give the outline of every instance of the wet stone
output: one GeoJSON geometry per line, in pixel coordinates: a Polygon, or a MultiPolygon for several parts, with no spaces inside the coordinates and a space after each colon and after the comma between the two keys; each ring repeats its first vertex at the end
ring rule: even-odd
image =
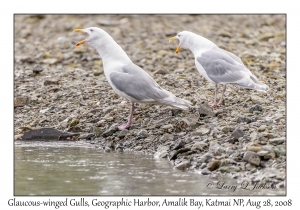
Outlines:
{"type": "Polygon", "coordinates": [[[249,109],[250,114],[251,112],[252,114],[255,110],[256,111],[262,112],[263,110],[262,106],[261,106],[257,104],[253,106],[249,109]]]}
{"type": "Polygon", "coordinates": [[[214,155],[220,155],[224,153],[226,153],[226,148],[225,148],[217,143],[213,141],[211,143],[210,141],[209,152],[212,153],[214,155]]]}
{"type": "Polygon", "coordinates": [[[269,139],[269,141],[268,142],[273,145],[278,145],[283,143],[287,140],[286,139],[285,137],[281,137],[277,138],[269,139]]]}
{"type": "Polygon", "coordinates": [[[228,173],[239,172],[240,170],[240,168],[236,166],[223,166],[219,168],[219,171],[223,173],[228,173]]]}
{"type": "Polygon", "coordinates": [[[34,74],[35,72],[36,74],[39,73],[43,71],[43,67],[41,65],[37,64],[35,65],[34,65],[32,70],[34,74]]]}
{"type": "Polygon", "coordinates": [[[180,118],[182,119],[178,119],[175,125],[175,130],[176,132],[180,132],[186,130],[188,127],[189,129],[190,124],[188,120],[184,118],[180,118]]]}
{"type": "Polygon", "coordinates": [[[59,83],[59,81],[57,80],[45,80],[44,83],[45,87],[47,85],[58,85],[59,83]]]}
{"type": "Polygon", "coordinates": [[[180,163],[173,168],[180,170],[185,170],[189,169],[191,165],[190,162],[191,161],[184,161],[180,163]]]}
{"type": "Polygon", "coordinates": [[[286,146],[284,145],[277,145],[274,149],[274,151],[277,157],[284,156],[286,155],[286,146]]]}
{"type": "Polygon", "coordinates": [[[126,129],[123,130],[118,133],[118,137],[122,139],[123,138],[127,135],[129,131],[126,129]]]}
{"type": "Polygon", "coordinates": [[[254,122],[255,122],[257,121],[257,117],[249,117],[251,118],[247,117],[238,117],[237,122],[238,123],[242,123],[246,122],[248,124],[254,122]]]}
{"type": "Polygon", "coordinates": [[[201,174],[203,175],[207,175],[211,174],[211,171],[207,168],[205,168],[201,170],[201,174]]]}
{"type": "Polygon", "coordinates": [[[210,129],[209,128],[205,128],[203,127],[201,128],[200,128],[195,131],[195,135],[196,135],[200,136],[205,135],[210,133],[210,129]]]}
{"type": "Polygon", "coordinates": [[[210,162],[207,164],[207,166],[208,170],[213,171],[219,168],[219,167],[221,163],[221,161],[219,160],[214,160],[210,162]]]}
{"type": "Polygon", "coordinates": [[[136,133],[135,131],[135,136],[136,136],[144,138],[148,137],[149,135],[147,131],[148,130],[142,129],[138,130],[136,133]]]}
{"type": "Polygon", "coordinates": [[[254,152],[250,151],[248,151],[244,153],[243,160],[254,165],[259,166],[260,164],[260,158],[258,154],[254,152]]]}
{"type": "Polygon", "coordinates": [[[170,160],[175,160],[176,159],[178,154],[184,153],[190,151],[190,149],[188,148],[181,148],[181,149],[174,151],[170,154],[170,160]]]}
{"type": "Polygon", "coordinates": [[[172,124],[169,124],[161,126],[162,129],[166,130],[173,129],[173,125],[172,124]]]}
{"type": "Polygon", "coordinates": [[[197,150],[205,150],[203,149],[208,147],[208,144],[203,142],[196,142],[192,147],[191,149],[192,151],[197,150]]]}
{"type": "Polygon", "coordinates": [[[105,131],[102,135],[103,137],[107,137],[113,135],[114,133],[118,131],[118,126],[112,126],[111,128],[105,131]]]}
{"type": "Polygon", "coordinates": [[[177,141],[172,149],[173,150],[177,150],[183,147],[185,144],[184,140],[180,139],[181,140],[177,141]]]}
{"type": "Polygon", "coordinates": [[[244,136],[244,131],[238,127],[232,132],[232,135],[231,135],[234,140],[238,140],[239,138],[244,136]]]}
{"type": "Polygon", "coordinates": [[[24,106],[28,104],[30,100],[29,97],[25,97],[27,96],[23,97],[19,97],[14,100],[14,107],[20,107],[24,106]]]}
{"type": "Polygon", "coordinates": [[[174,136],[172,134],[166,133],[165,134],[164,133],[162,137],[161,135],[160,141],[164,142],[170,140],[168,141],[172,141],[174,138],[174,136]]]}

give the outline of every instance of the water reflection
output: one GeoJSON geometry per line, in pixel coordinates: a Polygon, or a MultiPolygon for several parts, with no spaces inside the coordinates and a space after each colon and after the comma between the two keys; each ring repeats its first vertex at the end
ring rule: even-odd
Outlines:
{"type": "MultiPolygon", "coordinates": [[[[234,192],[227,190],[220,190],[215,188],[207,189],[207,184],[211,182],[215,183],[219,180],[212,180],[207,177],[194,173],[174,170],[168,161],[154,159],[150,156],[135,154],[104,153],[90,144],[81,142],[41,142],[15,142],[15,191],[15,195],[241,195],[252,194],[256,195],[263,194],[284,194],[284,189],[253,191],[249,192],[244,190],[238,189],[234,192]]],[[[237,180],[223,180],[229,183],[232,182],[237,185],[237,180]]]]}

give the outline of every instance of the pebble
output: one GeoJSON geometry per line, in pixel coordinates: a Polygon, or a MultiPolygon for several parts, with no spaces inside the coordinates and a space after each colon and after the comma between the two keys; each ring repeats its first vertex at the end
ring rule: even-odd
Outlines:
{"type": "Polygon", "coordinates": [[[195,135],[202,136],[210,133],[210,130],[211,129],[202,127],[200,128],[195,131],[195,135]]]}
{"type": "Polygon", "coordinates": [[[197,150],[204,150],[204,148],[208,147],[208,144],[203,142],[197,142],[194,144],[193,145],[191,149],[192,151],[197,150]]]}
{"type": "Polygon", "coordinates": [[[161,142],[170,141],[172,141],[174,139],[174,135],[167,133],[166,133],[162,135],[160,139],[161,142]]]}
{"type": "Polygon", "coordinates": [[[236,166],[223,166],[218,169],[218,170],[223,173],[227,173],[238,172],[240,171],[240,168],[236,166]]]}
{"type": "Polygon", "coordinates": [[[216,156],[219,155],[223,155],[221,154],[226,153],[226,148],[220,145],[214,141],[212,141],[211,143],[210,141],[209,151],[210,153],[216,156]]]}
{"type": "Polygon", "coordinates": [[[142,129],[138,130],[135,134],[136,136],[144,138],[148,137],[149,135],[147,131],[148,130],[142,129]]]}
{"type": "Polygon", "coordinates": [[[238,127],[236,128],[235,129],[232,133],[231,135],[234,140],[238,140],[239,138],[244,136],[245,133],[244,132],[241,128],[238,127]]]}
{"type": "Polygon", "coordinates": [[[28,104],[30,100],[29,97],[23,96],[25,97],[17,97],[14,101],[14,107],[20,107],[24,106],[28,104]]]}
{"type": "Polygon", "coordinates": [[[165,130],[169,130],[170,128],[170,130],[173,129],[173,125],[171,124],[166,124],[168,125],[164,125],[160,127],[165,130]]]}
{"type": "Polygon", "coordinates": [[[278,145],[283,143],[287,140],[286,139],[285,137],[281,137],[277,138],[269,139],[269,141],[268,142],[273,145],[278,145]]]}
{"type": "Polygon", "coordinates": [[[251,113],[254,113],[252,112],[257,111],[262,112],[263,110],[263,108],[259,105],[257,104],[253,106],[249,109],[250,114],[251,113]]]}
{"type": "Polygon", "coordinates": [[[32,73],[37,73],[35,74],[42,72],[43,71],[43,67],[41,65],[37,64],[36,63],[33,67],[32,71],[34,72],[32,73]]]}
{"type": "Polygon", "coordinates": [[[244,153],[243,160],[254,165],[259,166],[260,164],[260,159],[258,154],[254,152],[250,151],[248,151],[244,153]]]}
{"type": "Polygon", "coordinates": [[[113,126],[107,130],[104,132],[103,132],[102,136],[105,137],[111,136],[112,135],[116,132],[118,131],[118,126],[113,126]]]}
{"type": "Polygon", "coordinates": [[[186,170],[190,168],[191,164],[190,165],[190,161],[184,161],[180,163],[175,166],[174,169],[182,170],[186,170]]]}
{"type": "Polygon", "coordinates": [[[219,160],[213,160],[207,164],[207,169],[211,171],[218,169],[221,163],[221,161],[219,160]]]}
{"type": "Polygon", "coordinates": [[[58,85],[59,84],[58,80],[45,80],[44,83],[45,87],[47,85],[58,85]]]}

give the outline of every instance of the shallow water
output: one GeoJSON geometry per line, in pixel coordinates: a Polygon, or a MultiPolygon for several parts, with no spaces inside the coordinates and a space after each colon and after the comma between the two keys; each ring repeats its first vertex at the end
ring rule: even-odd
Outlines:
{"type": "MultiPolygon", "coordinates": [[[[194,172],[183,172],[172,168],[172,165],[166,160],[154,159],[150,156],[140,154],[124,153],[105,153],[99,149],[88,143],[80,142],[15,142],[15,149],[14,194],[17,195],[285,195],[284,189],[272,189],[248,190],[242,189],[241,184],[236,180],[222,178],[218,180],[203,176],[194,172]],[[224,189],[220,189],[222,185],[224,189]]],[[[248,189],[253,189],[249,184],[248,189]]]]}

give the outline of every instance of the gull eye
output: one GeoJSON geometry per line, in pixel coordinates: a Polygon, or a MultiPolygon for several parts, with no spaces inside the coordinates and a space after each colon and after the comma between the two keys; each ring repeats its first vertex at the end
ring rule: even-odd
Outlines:
{"type": "Polygon", "coordinates": [[[180,37],[180,35],[177,36],[180,37]]]}
{"type": "Polygon", "coordinates": [[[91,32],[93,32],[93,29],[90,29],[91,32]]]}

